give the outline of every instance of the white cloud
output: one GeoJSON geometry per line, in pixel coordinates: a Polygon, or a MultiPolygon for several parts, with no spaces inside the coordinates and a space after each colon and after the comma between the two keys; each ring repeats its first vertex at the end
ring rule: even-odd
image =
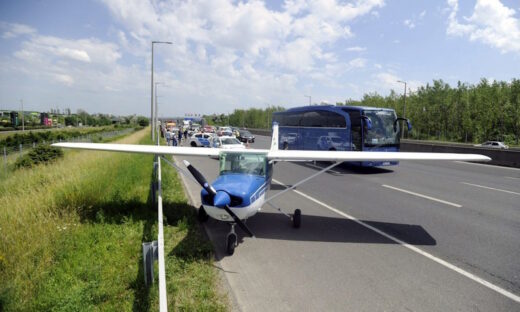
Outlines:
{"type": "Polygon", "coordinates": [[[357,58],[350,61],[349,64],[351,68],[364,68],[366,66],[367,60],[362,58],[357,58]]]}
{"type": "Polygon", "coordinates": [[[448,19],[447,35],[468,37],[470,41],[478,41],[489,45],[501,50],[503,53],[508,52],[520,53],[520,21],[516,16],[516,11],[503,5],[499,0],[477,0],[471,16],[463,18],[465,22],[461,22],[457,19],[458,7],[458,0],[448,0],[448,4],[450,12],[448,19]]]}
{"type": "MultiPolygon", "coordinates": [[[[392,89],[397,91],[402,90],[404,91],[404,87],[403,83],[397,81],[406,81],[404,79],[392,73],[388,72],[381,72],[374,75],[375,82],[380,86],[380,88],[388,90],[392,89]]],[[[420,81],[412,80],[406,80],[407,83],[406,88],[407,86],[407,92],[411,92],[418,89],[419,87],[424,85],[424,83],[420,81]]]]}
{"type": "Polygon", "coordinates": [[[354,47],[350,47],[346,49],[347,51],[354,52],[361,52],[366,51],[366,48],[365,47],[355,46],[354,47]]]}
{"type": "Polygon", "coordinates": [[[7,29],[4,33],[3,31],[2,37],[5,39],[15,38],[22,35],[30,35],[36,33],[35,29],[27,25],[14,23],[9,23],[1,22],[0,27],[3,29],[7,29]]]}
{"type": "Polygon", "coordinates": [[[416,27],[415,23],[411,20],[409,19],[407,19],[402,23],[406,26],[411,29],[415,28],[416,27]]]}

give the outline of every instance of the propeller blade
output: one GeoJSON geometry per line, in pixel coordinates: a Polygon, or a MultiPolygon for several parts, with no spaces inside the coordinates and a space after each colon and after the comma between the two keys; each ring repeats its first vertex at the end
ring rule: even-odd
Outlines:
{"type": "Polygon", "coordinates": [[[198,182],[207,192],[213,196],[217,195],[216,194],[216,190],[211,186],[200,172],[187,161],[183,160],[184,163],[187,168],[193,176],[198,182]]]}
{"type": "Polygon", "coordinates": [[[227,206],[225,206],[223,207],[228,214],[232,216],[235,222],[239,225],[241,229],[251,237],[255,237],[251,230],[250,230],[236,214],[232,212],[230,208],[227,206]]]}

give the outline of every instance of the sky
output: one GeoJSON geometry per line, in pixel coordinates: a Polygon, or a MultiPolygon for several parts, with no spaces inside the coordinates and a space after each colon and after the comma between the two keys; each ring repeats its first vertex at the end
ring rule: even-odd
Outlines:
{"type": "Polygon", "coordinates": [[[0,109],[20,109],[22,100],[25,110],[46,111],[69,108],[75,113],[79,108],[91,113],[150,115],[151,93],[151,41],[170,41],[174,44],[154,44],[154,81],[158,82],[157,95],[160,116],[184,116],[188,114],[232,113],[234,109],[261,108],[272,106],[294,107],[316,103],[333,103],[361,99],[364,94],[376,92],[384,96],[393,90],[399,94],[404,93],[404,80],[411,92],[439,78],[455,87],[458,81],[475,85],[482,79],[506,81],[520,78],[520,0],[453,0],[441,1],[391,0],[341,1],[337,0],[235,1],[222,0],[200,1],[89,0],[81,1],[59,0],[32,1],[20,0],[14,1],[0,0],[0,109]]]}

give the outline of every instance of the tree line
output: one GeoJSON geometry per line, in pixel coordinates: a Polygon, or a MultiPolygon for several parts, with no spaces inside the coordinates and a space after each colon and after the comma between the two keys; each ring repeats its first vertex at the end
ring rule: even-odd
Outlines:
{"type": "MultiPolygon", "coordinates": [[[[400,117],[404,116],[412,121],[413,131],[404,134],[409,138],[424,140],[438,140],[458,142],[475,143],[490,140],[504,141],[508,144],[519,145],[520,133],[520,79],[514,79],[510,82],[481,79],[479,83],[475,85],[458,82],[456,86],[452,87],[442,80],[436,80],[407,94],[406,105],[403,93],[396,93],[393,89],[388,96],[383,96],[376,93],[369,93],[364,95],[361,100],[348,99],[343,103],[336,103],[336,105],[349,105],[393,108],[400,117]]],[[[273,112],[286,110],[280,106],[272,106],[265,109],[252,108],[248,109],[236,109],[230,114],[213,115],[204,117],[212,124],[264,129],[270,128],[273,112]]]]}

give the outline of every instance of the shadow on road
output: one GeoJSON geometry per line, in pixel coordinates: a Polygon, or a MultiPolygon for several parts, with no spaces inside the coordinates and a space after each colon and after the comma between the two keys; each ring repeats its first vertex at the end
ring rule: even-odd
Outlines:
{"type": "MultiPolygon", "coordinates": [[[[261,212],[246,222],[258,239],[283,240],[292,241],[332,242],[343,243],[374,244],[395,244],[397,243],[354,221],[344,218],[303,215],[301,228],[297,229],[293,228],[290,220],[284,215],[277,213],[268,213],[261,212]]],[[[420,225],[394,223],[370,221],[361,221],[366,224],[384,232],[408,244],[431,246],[436,245],[436,240],[420,225]]],[[[211,219],[207,225],[217,250],[217,260],[224,257],[225,243],[225,238],[229,230],[229,225],[211,219]]],[[[237,226],[237,233],[239,237],[239,244],[243,242],[245,235],[237,226]]]]}

